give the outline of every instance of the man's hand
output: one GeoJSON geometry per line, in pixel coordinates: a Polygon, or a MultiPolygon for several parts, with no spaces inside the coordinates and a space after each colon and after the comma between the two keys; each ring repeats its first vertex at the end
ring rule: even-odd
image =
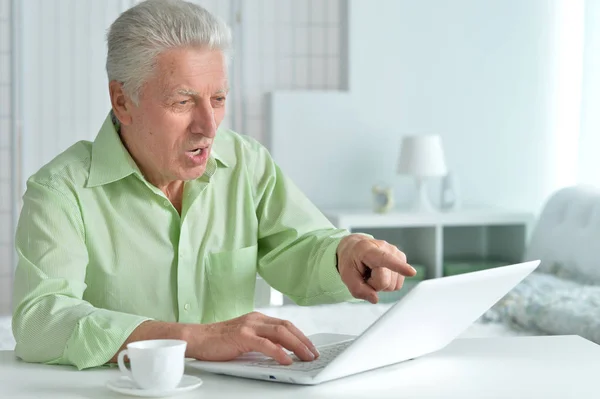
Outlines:
{"type": "Polygon", "coordinates": [[[378,291],[396,291],[402,287],[405,276],[411,277],[416,275],[416,270],[407,263],[405,254],[396,247],[384,241],[372,239],[363,235],[353,234],[342,239],[337,250],[338,270],[342,279],[354,297],[366,300],[374,304],[378,302],[378,291]]]}
{"type": "Polygon", "coordinates": [[[288,365],[292,363],[291,357],[285,352],[284,348],[290,350],[300,359],[304,361],[312,361],[320,355],[310,340],[296,327],[289,321],[273,318],[257,312],[253,312],[227,321],[203,325],[188,325],[183,337],[188,343],[186,356],[202,360],[215,361],[224,361],[231,360],[247,352],[260,352],[272,358],[281,364],[288,365]]]}

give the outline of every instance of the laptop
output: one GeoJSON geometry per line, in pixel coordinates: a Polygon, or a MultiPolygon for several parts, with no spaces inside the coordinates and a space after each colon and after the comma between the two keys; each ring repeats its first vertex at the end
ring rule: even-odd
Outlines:
{"type": "Polygon", "coordinates": [[[302,362],[292,354],[293,364],[284,366],[259,353],[249,353],[229,362],[191,361],[188,366],[204,371],[254,379],[295,384],[313,385],[417,358],[444,348],[535,269],[540,264],[540,260],[528,262],[458,275],[425,280],[419,283],[359,336],[323,333],[308,336],[320,352],[320,358],[310,362],[302,362]]]}

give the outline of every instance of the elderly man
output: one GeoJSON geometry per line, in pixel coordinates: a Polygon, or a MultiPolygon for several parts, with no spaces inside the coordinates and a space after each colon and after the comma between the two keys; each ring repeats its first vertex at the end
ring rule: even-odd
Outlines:
{"type": "Polygon", "coordinates": [[[17,343],[16,354],[26,361],[74,365],[80,369],[102,365],[115,360],[116,354],[129,342],[148,339],[171,338],[187,340],[187,357],[219,361],[232,359],[248,351],[260,351],[285,365],[292,361],[283,348],[291,349],[301,360],[312,360],[319,354],[310,341],[292,323],[252,312],[256,274],[300,305],[339,302],[355,297],[377,303],[377,291],[400,290],[404,277],[416,274],[400,251],[389,243],[335,229],[285,176],[259,142],[218,127],[224,117],[228,87],[226,59],[231,40],[229,29],[204,9],[179,0],[150,0],[125,11],[109,28],[107,68],[112,109],[93,143],[80,141],[54,159],[29,179],[15,242],[19,259],[15,277],[13,329],[17,343]]]}

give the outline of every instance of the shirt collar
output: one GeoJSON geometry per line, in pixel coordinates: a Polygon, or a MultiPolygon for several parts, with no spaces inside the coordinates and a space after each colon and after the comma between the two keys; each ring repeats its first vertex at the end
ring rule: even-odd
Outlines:
{"type": "Polygon", "coordinates": [[[223,167],[228,168],[229,166],[229,164],[225,161],[226,160],[222,157],[215,151],[214,147],[215,145],[213,141],[213,146],[211,149],[211,158],[214,158],[215,161],[223,167]]]}
{"type": "MultiPolygon", "coordinates": [[[[142,174],[135,162],[123,144],[117,131],[118,127],[118,122],[113,124],[112,110],[105,120],[95,140],[92,145],[92,154],[89,179],[88,177],[87,187],[94,187],[114,182],[122,179],[132,174],[135,174],[143,178],[142,174]]],[[[212,176],[215,172],[218,166],[229,167],[228,163],[216,153],[213,146],[207,165],[205,175],[212,176]]]]}

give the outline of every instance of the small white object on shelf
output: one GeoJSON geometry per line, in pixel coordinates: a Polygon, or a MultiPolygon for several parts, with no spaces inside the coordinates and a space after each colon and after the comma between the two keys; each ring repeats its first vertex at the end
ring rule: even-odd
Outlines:
{"type": "Polygon", "coordinates": [[[417,135],[403,137],[397,172],[402,175],[409,175],[415,177],[417,186],[418,195],[413,206],[415,211],[430,212],[434,210],[429,199],[426,182],[428,178],[444,176],[447,172],[446,164],[440,135],[417,135]]]}
{"type": "Polygon", "coordinates": [[[392,188],[382,185],[376,185],[372,187],[373,201],[373,208],[376,213],[387,213],[392,209],[394,205],[393,192],[392,188]]]}

